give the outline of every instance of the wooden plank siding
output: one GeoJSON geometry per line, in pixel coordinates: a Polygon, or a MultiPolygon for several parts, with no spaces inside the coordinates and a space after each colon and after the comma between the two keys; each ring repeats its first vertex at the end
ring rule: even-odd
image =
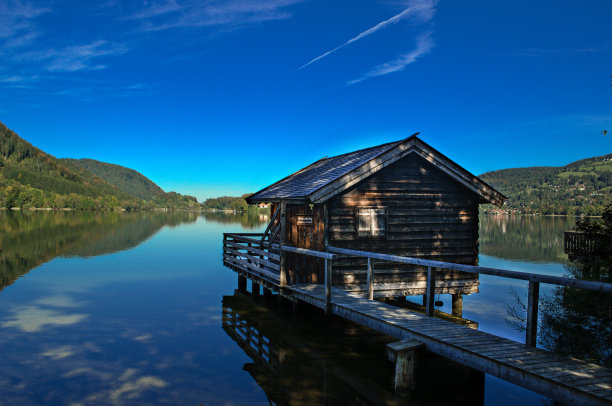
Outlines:
{"type": "MultiPolygon", "coordinates": [[[[478,205],[483,201],[480,197],[418,155],[410,154],[328,201],[328,231],[329,245],[344,248],[472,265],[478,265],[478,205]],[[386,237],[357,237],[356,207],[385,207],[387,214],[386,237]]],[[[376,261],[375,266],[375,291],[377,296],[396,296],[425,294],[426,268],[410,265],[376,261]]],[[[334,286],[352,291],[365,290],[367,260],[363,258],[341,257],[334,260],[334,286]]],[[[466,294],[478,292],[478,276],[454,271],[437,271],[436,284],[436,293],[453,293],[466,294]]]]}
{"type": "MultiPolygon", "coordinates": [[[[295,205],[288,204],[286,220],[287,223],[286,232],[282,242],[296,247],[318,251],[325,251],[325,238],[324,215],[322,205],[305,205],[303,204],[295,205]],[[313,216],[313,225],[298,225],[297,217],[302,215],[313,216]]],[[[324,279],[323,263],[322,259],[300,254],[287,252],[286,255],[288,278],[288,283],[323,283],[324,279]]]]}

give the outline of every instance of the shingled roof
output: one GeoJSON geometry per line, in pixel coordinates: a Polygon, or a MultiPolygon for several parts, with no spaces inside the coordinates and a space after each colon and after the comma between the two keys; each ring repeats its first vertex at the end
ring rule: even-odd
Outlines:
{"type": "Polygon", "coordinates": [[[284,200],[289,200],[308,203],[321,203],[338,194],[401,158],[411,153],[416,153],[479,195],[483,202],[491,203],[501,206],[506,197],[425,143],[417,137],[418,133],[406,139],[319,160],[283,179],[253,194],[246,199],[248,203],[273,202],[284,200]]]}

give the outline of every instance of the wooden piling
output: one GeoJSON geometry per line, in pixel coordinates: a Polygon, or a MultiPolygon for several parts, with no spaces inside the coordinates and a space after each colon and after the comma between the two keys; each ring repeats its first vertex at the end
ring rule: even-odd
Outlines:
{"type": "Polygon", "coordinates": [[[435,271],[433,267],[428,267],[427,269],[426,302],[425,306],[426,308],[426,316],[433,317],[434,306],[435,288],[435,271]]]}
{"type": "Polygon", "coordinates": [[[260,284],[255,282],[256,281],[252,281],[252,296],[255,297],[259,297],[260,295],[260,284]]]}
{"type": "Polygon", "coordinates": [[[394,384],[395,392],[399,395],[407,395],[414,390],[414,385],[415,379],[414,375],[415,361],[415,351],[425,345],[417,340],[406,340],[398,342],[387,344],[387,348],[388,356],[391,361],[395,361],[395,373],[394,384]]]}
{"type": "Polygon", "coordinates": [[[462,317],[463,303],[463,295],[459,294],[453,294],[451,295],[452,301],[452,315],[458,317],[462,317]]]}
{"type": "Polygon", "coordinates": [[[247,278],[244,276],[239,274],[238,277],[238,290],[242,292],[246,292],[247,290],[247,278]]]}

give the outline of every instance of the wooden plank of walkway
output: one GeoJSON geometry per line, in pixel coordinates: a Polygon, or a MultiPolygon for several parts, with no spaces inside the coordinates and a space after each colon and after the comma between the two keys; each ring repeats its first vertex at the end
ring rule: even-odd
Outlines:
{"type": "MultiPolygon", "coordinates": [[[[522,344],[484,332],[382,303],[336,288],[332,288],[331,313],[392,336],[402,340],[413,339],[424,343],[427,350],[457,362],[532,390],[566,404],[589,405],[612,405],[612,370],[572,358],[563,356],[522,344]]],[[[325,289],[323,285],[306,284],[287,287],[295,298],[320,308],[325,308],[325,289]]]]}

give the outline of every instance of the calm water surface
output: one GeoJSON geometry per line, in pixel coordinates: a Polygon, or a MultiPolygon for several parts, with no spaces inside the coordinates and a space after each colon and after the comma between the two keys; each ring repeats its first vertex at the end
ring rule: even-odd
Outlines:
{"type": "MultiPolygon", "coordinates": [[[[385,359],[385,344],[393,339],[308,309],[294,317],[290,310],[266,305],[235,294],[237,275],[222,266],[222,232],[259,232],[265,228],[265,218],[219,214],[175,213],[120,214],[116,213],[82,213],[0,212],[0,405],[122,405],[167,404],[196,405],[321,404],[409,404],[413,405],[504,404],[541,405],[545,398],[488,376],[483,381],[466,369],[434,356],[419,360],[417,375],[418,392],[407,400],[393,396],[393,365],[385,359]]],[[[561,246],[562,232],[574,224],[570,218],[482,217],[481,222],[480,265],[560,275],[565,273],[561,246]]],[[[479,329],[521,341],[524,337],[505,322],[507,304],[513,304],[510,286],[523,296],[527,284],[483,276],[479,292],[464,299],[464,317],[479,323],[479,329]]],[[[449,311],[450,299],[442,294],[442,310],[449,311]]]]}

